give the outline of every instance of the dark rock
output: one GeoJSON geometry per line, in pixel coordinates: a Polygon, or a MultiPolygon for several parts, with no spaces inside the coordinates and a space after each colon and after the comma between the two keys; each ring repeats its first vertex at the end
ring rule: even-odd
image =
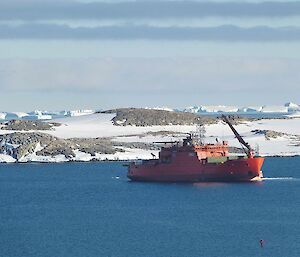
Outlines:
{"type": "Polygon", "coordinates": [[[40,130],[50,130],[54,127],[60,126],[62,124],[51,122],[53,123],[49,123],[40,121],[35,121],[17,120],[12,120],[10,121],[4,122],[0,128],[3,130],[23,131],[40,130]]]}
{"type": "Polygon", "coordinates": [[[179,125],[183,125],[206,124],[213,124],[218,122],[217,117],[207,116],[201,116],[196,114],[184,112],[175,112],[170,111],[149,109],[137,108],[123,108],[119,109],[115,109],[101,112],[102,113],[116,113],[116,115],[112,120],[115,126],[129,126],[133,125],[138,126],[146,126],[179,125]]]}

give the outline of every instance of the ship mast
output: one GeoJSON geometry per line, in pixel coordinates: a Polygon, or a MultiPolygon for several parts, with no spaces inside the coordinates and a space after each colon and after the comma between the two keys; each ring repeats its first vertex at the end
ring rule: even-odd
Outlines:
{"type": "Polygon", "coordinates": [[[244,149],[244,150],[248,157],[253,157],[253,152],[254,152],[250,145],[245,141],[233,126],[229,120],[227,116],[223,115],[222,116],[222,120],[229,125],[230,129],[231,129],[238,140],[239,142],[247,148],[247,150],[244,149]]]}
{"type": "Polygon", "coordinates": [[[197,144],[202,145],[204,145],[205,133],[206,131],[204,125],[199,123],[198,125],[197,123],[196,129],[196,133],[194,135],[196,139],[197,143],[197,144]]]}

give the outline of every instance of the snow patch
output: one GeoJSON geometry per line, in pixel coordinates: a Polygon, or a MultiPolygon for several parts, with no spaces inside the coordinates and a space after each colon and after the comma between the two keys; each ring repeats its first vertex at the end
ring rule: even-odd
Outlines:
{"type": "Polygon", "coordinates": [[[91,154],[83,152],[78,149],[76,150],[74,150],[75,156],[72,160],[75,161],[90,161],[94,158],[91,154]]]}
{"type": "Polygon", "coordinates": [[[160,110],[172,112],[174,111],[174,109],[167,107],[145,107],[145,109],[156,110],[160,110]]]}
{"type": "Polygon", "coordinates": [[[65,126],[60,126],[55,128],[55,130],[47,132],[50,134],[62,138],[83,138],[90,137],[88,138],[105,137],[113,137],[126,135],[132,135],[143,134],[149,132],[167,131],[171,131],[189,133],[190,131],[194,131],[196,127],[192,125],[190,126],[173,125],[159,126],[147,126],[143,127],[133,126],[115,126],[112,121],[116,114],[97,113],[97,114],[88,115],[79,117],[73,117],[56,120],[58,122],[65,124],[65,126]]]}
{"type": "Polygon", "coordinates": [[[29,162],[37,162],[52,163],[67,162],[69,161],[65,156],[61,154],[56,156],[39,156],[34,153],[33,153],[20,158],[19,161],[20,162],[24,162],[22,163],[29,162]]]}
{"type": "Polygon", "coordinates": [[[75,110],[67,112],[66,116],[74,117],[75,116],[80,116],[93,114],[95,111],[91,110],[75,110]]]}
{"type": "Polygon", "coordinates": [[[16,161],[16,159],[15,159],[9,155],[4,154],[0,154],[0,163],[15,163],[16,161]]]}

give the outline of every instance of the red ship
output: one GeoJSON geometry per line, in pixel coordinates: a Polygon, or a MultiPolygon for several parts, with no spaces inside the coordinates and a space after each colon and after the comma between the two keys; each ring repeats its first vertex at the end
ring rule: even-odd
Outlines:
{"type": "Polygon", "coordinates": [[[128,178],[134,181],[169,182],[248,182],[261,180],[263,176],[261,169],[264,159],[263,157],[255,156],[254,151],[250,146],[239,134],[235,129],[227,117],[223,115],[222,118],[229,126],[238,140],[245,148],[243,148],[246,154],[242,156],[229,156],[228,145],[226,141],[214,144],[195,143],[191,135],[184,139],[180,146],[178,142],[169,147],[162,147],[159,155],[159,159],[146,160],[139,163],[135,162],[130,163],[128,169],[128,178]]]}

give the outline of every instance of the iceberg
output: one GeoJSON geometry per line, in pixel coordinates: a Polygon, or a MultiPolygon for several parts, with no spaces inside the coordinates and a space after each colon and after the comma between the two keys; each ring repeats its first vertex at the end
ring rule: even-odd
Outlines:
{"type": "Polygon", "coordinates": [[[0,116],[0,120],[4,120],[5,119],[7,114],[6,113],[2,113],[1,111],[0,116]]]}
{"type": "Polygon", "coordinates": [[[204,106],[200,105],[202,106],[194,106],[188,107],[183,110],[184,112],[199,113],[218,113],[222,112],[227,113],[231,113],[238,112],[239,108],[234,106],[216,105],[217,106],[212,105],[204,106]]]}
{"type": "Polygon", "coordinates": [[[250,113],[258,113],[262,111],[263,107],[261,106],[251,106],[249,107],[244,107],[239,109],[239,112],[250,113]]]}
{"type": "Polygon", "coordinates": [[[289,112],[293,112],[300,111],[300,106],[297,104],[290,102],[288,103],[287,103],[283,106],[287,107],[289,112]]]}
{"type": "Polygon", "coordinates": [[[23,117],[29,116],[29,114],[24,112],[8,112],[6,115],[5,119],[7,120],[20,119],[25,118],[23,117]]]}
{"type": "Polygon", "coordinates": [[[206,114],[213,113],[235,113],[239,114],[246,113],[252,114],[259,113],[288,113],[293,112],[300,111],[300,106],[297,104],[290,102],[284,105],[280,106],[281,105],[272,105],[254,106],[250,106],[238,107],[234,106],[218,105],[210,105],[190,106],[183,109],[183,112],[197,113],[201,114],[202,113],[208,113],[206,114]]]}
{"type": "Polygon", "coordinates": [[[266,113],[288,113],[288,107],[282,106],[263,106],[261,112],[266,113]]]}

